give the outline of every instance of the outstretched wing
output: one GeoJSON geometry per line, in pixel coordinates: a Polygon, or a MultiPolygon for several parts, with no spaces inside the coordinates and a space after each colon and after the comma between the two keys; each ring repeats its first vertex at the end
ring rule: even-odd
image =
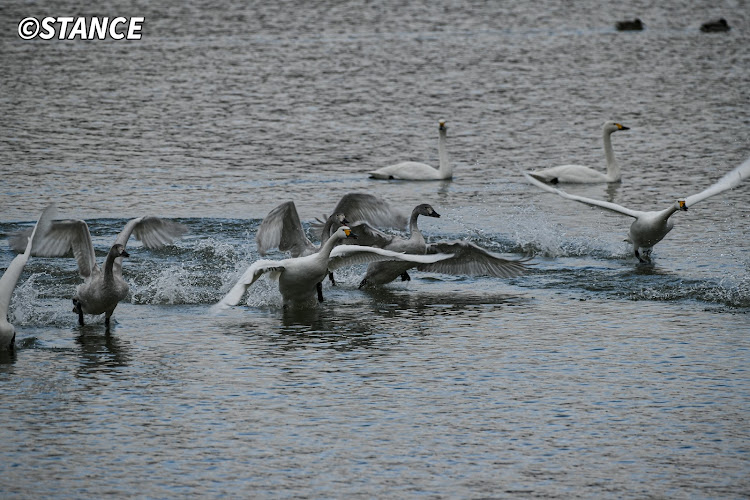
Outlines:
{"type": "Polygon", "coordinates": [[[417,270],[457,275],[480,275],[507,278],[519,276],[527,270],[526,263],[529,259],[515,260],[506,259],[468,241],[456,240],[429,244],[426,249],[428,254],[436,253],[453,254],[452,258],[428,264],[421,264],[417,266],[417,270]]]}
{"type": "Polygon", "coordinates": [[[246,291],[262,274],[273,271],[280,272],[284,270],[284,266],[280,264],[280,261],[268,260],[258,260],[249,267],[233,287],[214,307],[214,309],[220,309],[232,306],[237,305],[242,298],[246,291]]]}
{"type": "Polygon", "coordinates": [[[387,250],[380,248],[355,245],[340,245],[335,247],[331,252],[328,265],[329,270],[334,270],[343,267],[359,264],[381,261],[395,261],[410,262],[416,264],[427,264],[450,258],[454,255],[439,253],[428,255],[409,254],[387,250]]]}
{"type": "Polygon", "coordinates": [[[274,208],[263,220],[256,234],[256,242],[260,255],[266,255],[272,248],[278,248],[282,251],[288,251],[293,258],[317,252],[315,245],[306,237],[295,205],[293,201],[288,201],[274,208]]]}
{"type": "Polygon", "coordinates": [[[24,251],[13,259],[0,279],[0,317],[5,321],[13,291],[31,254],[33,244],[47,233],[51,226],[51,220],[55,214],[55,209],[54,205],[49,205],[43,212],[27,238],[27,243],[24,251]]]}
{"type": "Polygon", "coordinates": [[[696,194],[689,196],[685,199],[685,205],[689,207],[703,200],[733,188],[740,184],[742,180],[750,177],[750,159],[747,159],[737,167],[722,177],[710,187],[696,194]]]}
{"type": "MultiPolygon", "coordinates": [[[[96,264],[95,253],[88,226],[84,220],[71,220],[52,221],[46,233],[37,235],[32,243],[31,255],[39,257],[59,257],[68,254],[71,250],[77,263],[80,276],[84,278],[89,277],[96,264]]],[[[10,245],[13,250],[19,252],[23,251],[25,242],[31,233],[30,228],[15,235],[10,239],[10,245]]]]}
{"type": "MultiPolygon", "coordinates": [[[[139,239],[147,249],[157,249],[173,242],[175,239],[180,237],[188,231],[187,226],[178,222],[153,216],[146,216],[135,218],[128,221],[115,240],[115,244],[121,244],[125,247],[132,233],[138,241],[139,239]]],[[[116,257],[113,267],[114,272],[121,275],[122,271],[122,257],[116,257]]]]}
{"type": "Polygon", "coordinates": [[[126,247],[131,233],[149,249],[156,249],[171,243],[176,239],[185,234],[188,230],[187,226],[172,220],[153,216],[146,216],[133,219],[129,221],[118,235],[114,244],[121,244],[126,247]]]}
{"type": "MultiPolygon", "coordinates": [[[[366,193],[346,193],[339,201],[334,209],[333,214],[344,214],[351,225],[357,222],[366,222],[375,227],[382,228],[390,228],[400,230],[406,230],[408,223],[408,216],[393,207],[382,198],[366,193]]],[[[322,240],[334,232],[336,228],[331,228],[331,233],[327,235],[320,234],[324,223],[320,222],[313,225],[316,235],[322,240]]]]}
{"type": "Polygon", "coordinates": [[[544,183],[535,178],[527,172],[523,172],[523,174],[530,183],[544,190],[558,195],[564,198],[576,201],[593,206],[602,208],[635,218],[640,217],[644,212],[633,210],[611,202],[593,199],[581,196],[570,194],[562,190],[555,188],[544,183]]]}

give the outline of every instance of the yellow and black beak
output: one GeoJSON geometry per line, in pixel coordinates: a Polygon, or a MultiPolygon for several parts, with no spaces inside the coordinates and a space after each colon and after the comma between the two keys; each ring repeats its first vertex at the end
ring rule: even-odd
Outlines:
{"type": "Polygon", "coordinates": [[[629,130],[629,127],[623,125],[619,123],[615,123],[619,130],[629,130]]]}
{"type": "Polygon", "coordinates": [[[679,200],[678,202],[680,210],[685,211],[689,210],[685,200],[679,200]]]}
{"type": "Polygon", "coordinates": [[[350,238],[357,239],[357,236],[353,233],[352,233],[351,229],[347,228],[343,230],[347,238],[350,238]]]}

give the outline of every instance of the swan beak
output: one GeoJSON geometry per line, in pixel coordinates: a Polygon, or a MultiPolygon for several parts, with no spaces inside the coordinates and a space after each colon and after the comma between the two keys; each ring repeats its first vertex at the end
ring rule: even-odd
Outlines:
{"type": "Polygon", "coordinates": [[[617,126],[619,130],[629,130],[629,127],[622,125],[618,123],[616,123],[616,127],[617,126]]]}
{"type": "Polygon", "coordinates": [[[120,255],[120,257],[130,257],[130,255],[127,251],[123,250],[120,255]]]}
{"type": "Polygon", "coordinates": [[[685,211],[689,210],[685,200],[679,200],[678,202],[680,210],[685,211]]]}
{"type": "Polygon", "coordinates": [[[429,215],[432,217],[439,218],[441,217],[440,214],[434,211],[429,215]]]}
{"type": "Polygon", "coordinates": [[[446,121],[444,120],[440,120],[439,123],[439,130],[446,130],[447,128],[446,121]]]}
{"type": "Polygon", "coordinates": [[[357,239],[357,237],[355,234],[354,235],[350,229],[345,229],[344,232],[347,238],[350,238],[357,239]]]}

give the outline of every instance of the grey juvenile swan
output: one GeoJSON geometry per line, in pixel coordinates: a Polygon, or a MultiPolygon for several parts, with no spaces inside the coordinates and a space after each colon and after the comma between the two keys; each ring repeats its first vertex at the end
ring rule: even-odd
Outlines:
{"type": "MultiPolygon", "coordinates": [[[[88,226],[84,220],[70,220],[54,221],[49,231],[32,246],[32,255],[48,257],[63,256],[71,250],[77,262],[80,275],[85,281],[78,286],[73,300],[74,308],[80,325],[84,324],[84,314],[98,315],[105,314],[105,324],[108,331],[110,326],[110,319],[118,303],[126,297],[130,287],[122,276],[122,259],[129,256],[126,250],[127,242],[132,233],[149,249],[155,249],[170,243],[188,230],[184,225],[173,221],[151,216],[131,219],[119,234],[107,255],[103,269],[97,265],[95,252],[88,226]]],[[[24,232],[10,240],[14,250],[23,239],[24,232]]]]}
{"type": "Polygon", "coordinates": [[[428,204],[420,204],[413,209],[410,219],[410,234],[407,239],[383,233],[364,223],[356,230],[357,237],[371,245],[394,251],[417,255],[442,254],[452,254],[449,258],[430,263],[392,262],[375,262],[369,265],[365,276],[359,286],[387,284],[400,276],[403,281],[410,280],[408,270],[415,267],[421,271],[449,274],[486,275],[498,277],[513,277],[521,275],[525,270],[524,262],[505,259],[486,250],[468,241],[458,240],[427,244],[417,224],[419,215],[438,218],[441,216],[428,204]]]}

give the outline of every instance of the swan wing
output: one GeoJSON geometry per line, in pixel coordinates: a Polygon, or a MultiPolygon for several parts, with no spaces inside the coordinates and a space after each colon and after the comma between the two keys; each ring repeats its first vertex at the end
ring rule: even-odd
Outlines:
{"type": "Polygon", "coordinates": [[[256,234],[256,243],[260,255],[266,255],[272,248],[278,248],[282,251],[287,251],[294,257],[305,255],[316,252],[317,248],[305,235],[294,201],[288,201],[274,208],[263,220],[256,234]]]}
{"type": "Polygon", "coordinates": [[[718,181],[708,188],[696,194],[689,196],[685,199],[685,204],[689,207],[703,200],[733,188],[740,184],[742,180],[750,177],[750,157],[733,170],[721,177],[718,181]]]}
{"type": "Polygon", "coordinates": [[[558,195],[564,198],[576,201],[593,206],[602,208],[631,217],[637,218],[645,213],[643,212],[630,209],[614,203],[571,194],[546,184],[533,177],[529,172],[523,172],[523,174],[530,183],[544,190],[558,195]]]}
{"type": "Polygon", "coordinates": [[[452,254],[435,253],[430,255],[410,254],[387,250],[380,248],[355,245],[339,245],[332,250],[329,258],[328,267],[330,271],[343,267],[379,261],[396,261],[411,262],[415,264],[427,264],[436,262],[445,259],[451,258],[452,254]]]}
{"type": "Polygon", "coordinates": [[[393,207],[386,201],[379,197],[365,193],[348,193],[343,196],[334,209],[333,213],[343,213],[351,223],[362,221],[368,222],[372,226],[380,228],[389,228],[401,230],[405,230],[408,225],[408,219],[407,215],[393,207]]]}
{"type": "MultiPolygon", "coordinates": [[[[84,220],[68,220],[52,221],[49,225],[49,229],[43,234],[37,234],[32,245],[31,255],[41,257],[58,257],[66,255],[72,250],[74,258],[76,259],[80,276],[84,278],[89,277],[96,266],[95,253],[88,226],[84,220]]],[[[18,252],[23,251],[23,242],[31,235],[31,230],[27,230],[14,235],[10,240],[11,248],[18,252]]]]}
{"type": "Polygon", "coordinates": [[[168,219],[152,216],[146,216],[129,220],[116,238],[115,244],[121,244],[126,247],[130,236],[132,234],[143,243],[144,247],[151,249],[157,249],[169,244],[186,233],[189,229],[184,224],[168,219]]]}
{"type": "Polygon", "coordinates": [[[453,254],[452,258],[441,260],[434,263],[417,265],[417,269],[421,271],[435,272],[447,274],[480,275],[508,278],[518,276],[524,273],[527,269],[526,263],[528,259],[524,260],[510,260],[482,248],[468,241],[458,240],[454,241],[439,242],[428,245],[427,250],[428,254],[436,253],[453,254]]]}
{"type": "Polygon", "coordinates": [[[242,298],[248,288],[261,276],[267,272],[280,272],[284,270],[284,266],[279,261],[267,260],[258,260],[249,267],[233,287],[214,307],[219,309],[237,305],[242,298]]]}
{"type": "Polygon", "coordinates": [[[55,207],[50,204],[42,213],[27,239],[27,243],[24,251],[15,257],[11,262],[0,279],[0,317],[5,321],[13,291],[32,252],[32,247],[37,240],[48,232],[55,214],[55,207]]]}

